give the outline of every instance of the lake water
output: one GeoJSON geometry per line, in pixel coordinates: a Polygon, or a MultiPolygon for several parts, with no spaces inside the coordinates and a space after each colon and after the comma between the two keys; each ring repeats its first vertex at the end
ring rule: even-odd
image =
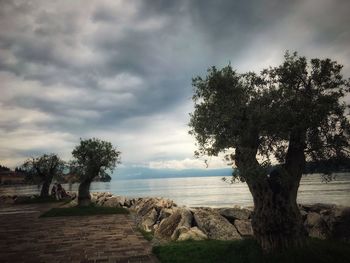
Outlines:
{"type": "MultiPolygon", "coordinates": [[[[224,207],[236,205],[245,206],[249,206],[253,205],[253,200],[246,184],[242,183],[229,184],[221,180],[221,177],[191,177],[189,178],[167,178],[123,180],[114,179],[110,182],[96,182],[91,184],[91,192],[110,192],[114,194],[132,197],[165,197],[173,200],[179,205],[185,205],[193,207],[201,206],[220,207],[224,207]]],[[[326,203],[350,206],[350,174],[338,174],[335,180],[327,183],[322,182],[320,175],[315,174],[311,175],[303,176],[299,190],[298,197],[298,202],[303,203],[326,203]]],[[[0,187],[0,194],[38,194],[40,189],[38,186],[20,186],[18,187],[0,187]]],[[[78,184],[67,185],[62,185],[66,190],[75,191],[78,189],[78,184]]]]}

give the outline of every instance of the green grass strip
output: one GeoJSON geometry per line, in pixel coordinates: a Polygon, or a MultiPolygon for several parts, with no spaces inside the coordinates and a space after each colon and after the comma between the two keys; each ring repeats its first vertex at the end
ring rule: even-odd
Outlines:
{"type": "Polygon", "coordinates": [[[188,262],[195,263],[207,263],[211,262],[230,263],[302,263],[309,263],[313,262],[322,263],[350,263],[350,244],[347,243],[324,240],[310,239],[305,247],[297,249],[292,249],[279,253],[264,255],[257,243],[253,240],[227,241],[208,240],[206,241],[194,241],[174,242],[164,245],[158,246],[153,248],[153,252],[162,263],[184,263],[188,262]]]}
{"type": "Polygon", "coordinates": [[[84,207],[74,206],[76,207],[57,208],[53,208],[41,215],[40,217],[52,217],[73,216],[85,216],[96,215],[117,214],[129,214],[128,210],[124,208],[105,207],[93,206],[84,207]]]}

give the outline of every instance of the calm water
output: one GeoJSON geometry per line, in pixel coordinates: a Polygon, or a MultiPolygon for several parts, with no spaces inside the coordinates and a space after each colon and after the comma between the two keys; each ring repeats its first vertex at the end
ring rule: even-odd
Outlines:
{"type": "MultiPolygon", "coordinates": [[[[220,207],[236,205],[249,206],[253,204],[252,198],[246,184],[242,183],[229,184],[222,181],[220,177],[192,177],[190,178],[172,178],[121,180],[115,179],[109,183],[96,182],[91,185],[91,192],[98,192],[107,191],[116,194],[131,197],[165,197],[174,200],[178,205],[220,207]]],[[[298,202],[305,203],[327,203],[350,206],[350,174],[338,174],[334,181],[327,183],[322,182],[320,175],[308,175],[303,177],[299,191],[298,198],[298,202]]],[[[6,187],[0,188],[0,194],[38,194],[40,189],[36,186],[21,186],[19,187],[6,187]]],[[[77,191],[78,184],[69,185],[62,185],[66,190],[77,191]]]]}

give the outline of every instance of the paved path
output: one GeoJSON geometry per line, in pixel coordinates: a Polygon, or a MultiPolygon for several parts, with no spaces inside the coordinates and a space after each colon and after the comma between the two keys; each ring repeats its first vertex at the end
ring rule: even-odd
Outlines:
{"type": "Polygon", "coordinates": [[[41,204],[39,205],[22,205],[4,206],[0,207],[0,262],[103,262],[128,262],[133,263],[140,262],[145,263],[158,262],[151,253],[151,246],[136,229],[136,227],[130,215],[108,215],[68,217],[39,218],[39,215],[53,206],[52,204],[41,204]]]}

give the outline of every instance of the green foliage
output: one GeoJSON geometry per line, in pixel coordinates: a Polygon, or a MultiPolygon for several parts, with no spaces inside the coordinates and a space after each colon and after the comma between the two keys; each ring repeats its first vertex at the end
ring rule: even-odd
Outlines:
{"type": "Polygon", "coordinates": [[[111,143],[95,138],[91,138],[93,139],[80,140],[80,144],[73,149],[72,154],[74,159],[71,163],[71,173],[76,174],[80,177],[81,181],[88,180],[99,179],[103,180],[109,178],[108,171],[112,172],[116,166],[116,165],[120,163],[120,156],[121,152],[114,148],[111,143]]]}
{"type": "MultiPolygon", "coordinates": [[[[345,116],[347,105],[341,101],[349,91],[350,81],[343,78],[341,74],[342,65],[328,59],[311,59],[308,63],[307,58],[286,52],[284,61],[280,66],[266,69],[259,74],[250,72],[243,74],[238,73],[229,65],[219,70],[214,67],[210,68],[205,78],[199,77],[193,78],[194,96],[193,94],[194,108],[189,125],[191,129],[189,133],[194,135],[200,148],[196,155],[217,155],[221,152],[227,153],[226,159],[231,162],[236,162],[235,150],[239,147],[244,150],[257,148],[257,152],[251,151],[252,156],[257,154],[265,159],[259,163],[262,169],[268,168],[272,160],[276,160],[281,164],[285,163],[289,144],[295,133],[301,138],[302,144],[296,146],[304,149],[304,153],[307,161],[323,160],[336,157],[343,158],[350,155],[350,126],[349,119],[345,116]]],[[[235,176],[244,180],[239,172],[235,176]]]]}
{"type": "Polygon", "coordinates": [[[71,216],[88,216],[92,215],[111,214],[129,214],[128,210],[124,208],[104,207],[89,205],[91,206],[80,207],[80,206],[61,208],[53,208],[41,215],[40,217],[52,217],[71,216]]]}
{"type": "Polygon", "coordinates": [[[336,262],[341,263],[350,262],[350,245],[347,243],[314,239],[309,241],[305,247],[297,249],[290,249],[281,253],[276,253],[265,255],[257,243],[253,240],[231,241],[219,241],[215,240],[201,241],[191,241],[177,242],[155,247],[153,251],[162,263],[204,263],[208,262],[233,263],[275,263],[283,262],[288,263],[303,263],[316,262],[325,263],[336,262]]]}
{"type": "Polygon", "coordinates": [[[58,155],[51,153],[53,154],[44,154],[38,157],[32,157],[25,161],[21,168],[18,168],[17,170],[26,174],[26,177],[31,177],[36,182],[40,183],[48,179],[51,183],[51,179],[57,177],[61,176],[65,168],[65,162],[61,160],[58,155]]]}
{"type": "Polygon", "coordinates": [[[142,234],[142,235],[146,240],[151,241],[154,237],[153,233],[152,232],[148,232],[143,229],[139,227],[138,228],[137,230],[142,234]]]}

